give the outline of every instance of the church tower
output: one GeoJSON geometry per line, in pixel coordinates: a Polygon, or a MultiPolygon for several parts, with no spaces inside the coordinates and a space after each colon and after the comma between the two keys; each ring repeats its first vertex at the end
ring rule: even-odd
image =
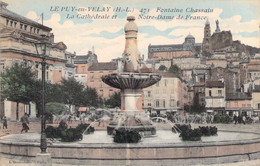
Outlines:
{"type": "Polygon", "coordinates": [[[209,21],[207,20],[205,24],[204,31],[203,46],[203,55],[207,55],[205,56],[213,54],[211,43],[211,30],[209,21]]]}

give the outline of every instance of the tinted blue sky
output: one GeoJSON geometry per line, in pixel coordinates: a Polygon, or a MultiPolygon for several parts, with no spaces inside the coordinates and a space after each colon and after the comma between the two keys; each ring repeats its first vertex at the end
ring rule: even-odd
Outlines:
{"type": "MultiPolygon", "coordinates": [[[[260,2],[257,0],[186,0],[179,1],[175,0],[157,0],[155,1],[147,0],[97,0],[23,0],[5,0],[9,4],[8,9],[24,16],[28,16],[28,12],[31,19],[39,17],[41,13],[44,13],[44,24],[52,28],[56,39],[62,41],[67,44],[69,50],[83,53],[93,46],[100,50],[100,54],[107,54],[109,53],[121,55],[122,50],[118,50],[121,43],[123,50],[124,34],[123,27],[126,22],[125,17],[130,14],[126,12],[115,12],[114,15],[117,15],[117,20],[109,19],[103,20],[81,19],[76,18],[68,20],[67,15],[76,15],[80,13],[73,11],[58,11],[50,11],[58,5],[60,9],[63,7],[102,7],[108,5],[115,9],[118,7],[123,9],[127,8],[136,12],[142,9],[156,10],[158,8],[169,9],[183,9],[183,12],[170,13],[164,12],[157,13],[165,16],[190,15],[197,14],[190,12],[186,12],[186,8],[203,9],[213,9],[213,13],[199,13],[199,15],[204,15],[208,17],[211,24],[211,28],[212,34],[215,30],[215,19],[220,19],[220,30],[230,30],[233,35],[233,39],[242,41],[243,43],[256,46],[260,45],[259,40],[259,13],[260,2]],[[70,40],[71,37],[78,40],[70,40]],[[31,12],[36,13],[34,17],[31,12]],[[116,47],[116,49],[111,48],[116,47]]],[[[170,19],[164,19],[158,20],[154,19],[148,20],[142,20],[138,18],[139,14],[136,14],[136,21],[139,27],[140,52],[147,55],[147,50],[148,44],[178,44],[183,42],[185,37],[190,33],[196,38],[196,42],[202,42],[203,38],[203,31],[205,20],[200,20],[192,22],[187,20],[181,21],[174,21],[170,19]]]]}

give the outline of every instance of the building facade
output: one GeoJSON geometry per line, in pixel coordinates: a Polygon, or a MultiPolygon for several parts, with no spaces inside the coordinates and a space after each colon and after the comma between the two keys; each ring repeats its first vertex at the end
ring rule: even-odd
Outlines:
{"type": "Polygon", "coordinates": [[[175,113],[180,111],[184,109],[184,105],[189,103],[189,99],[188,88],[185,81],[181,79],[181,78],[174,74],[165,72],[161,72],[162,78],[158,83],[150,87],[143,89],[144,98],[143,107],[144,110],[149,112],[152,113],[161,114],[159,113],[173,112],[175,113]]]}
{"type": "Polygon", "coordinates": [[[205,90],[205,107],[208,113],[209,112],[213,112],[223,114],[225,113],[225,104],[226,94],[225,90],[224,81],[223,80],[221,81],[206,81],[205,90]]]}
{"type": "MultiPolygon", "coordinates": [[[[0,72],[3,73],[5,69],[10,67],[16,63],[24,63],[29,66],[31,66],[31,70],[36,71],[36,77],[40,80],[42,78],[41,71],[42,67],[41,66],[42,59],[39,56],[36,51],[35,43],[36,43],[43,39],[41,35],[45,35],[48,37],[48,41],[51,45],[50,52],[46,60],[47,65],[46,68],[46,81],[52,83],[59,82],[62,76],[65,76],[56,71],[58,67],[62,74],[66,70],[74,71],[73,65],[65,66],[70,63],[66,57],[66,52],[67,46],[62,42],[54,43],[54,36],[51,32],[51,28],[38,23],[27,18],[17,14],[7,9],[8,4],[0,1],[0,50],[1,54],[0,61],[0,72]]],[[[16,104],[7,100],[1,99],[0,108],[1,116],[7,116],[8,119],[15,119],[16,104]]],[[[33,118],[36,114],[35,106],[31,103],[33,105],[26,105],[20,104],[20,114],[19,112],[20,118],[26,112],[31,114],[33,118]]],[[[71,75],[74,73],[72,71],[71,75]]]]}
{"type": "Polygon", "coordinates": [[[119,89],[113,88],[110,86],[104,83],[101,78],[103,75],[114,74],[112,73],[117,73],[117,64],[114,62],[107,62],[103,63],[94,63],[90,66],[88,67],[87,78],[87,86],[96,89],[98,94],[102,99],[106,99],[108,98],[116,92],[119,92],[119,89]]]}

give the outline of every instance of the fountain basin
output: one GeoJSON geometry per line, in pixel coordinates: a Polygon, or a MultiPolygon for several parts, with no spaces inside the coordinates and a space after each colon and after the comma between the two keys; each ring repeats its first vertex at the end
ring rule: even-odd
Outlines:
{"type": "MultiPolygon", "coordinates": [[[[78,164],[85,162],[84,165],[105,165],[113,163],[112,165],[125,165],[131,163],[146,165],[155,165],[160,163],[163,165],[172,165],[177,163],[181,163],[187,165],[194,165],[194,162],[202,164],[213,163],[224,163],[242,161],[256,159],[260,158],[260,135],[256,133],[219,131],[219,138],[222,137],[222,139],[217,139],[209,140],[213,137],[209,137],[201,141],[195,142],[184,142],[178,141],[178,134],[174,134],[169,131],[158,130],[157,133],[158,137],[144,138],[140,143],[134,144],[116,144],[112,142],[112,136],[107,135],[106,131],[97,131],[92,135],[87,135],[82,141],[70,143],[54,142],[56,143],[48,143],[48,152],[52,155],[53,162],[57,161],[65,163],[72,162],[78,164]]],[[[5,136],[0,139],[0,153],[4,154],[20,156],[33,157],[40,152],[40,133],[24,133],[26,134],[21,134],[5,136]]]]}
{"type": "Polygon", "coordinates": [[[142,89],[151,86],[159,81],[160,81],[161,77],[159,74],[153,73],[131,73],[125,72],[123,73],[111,74],[102,76],[102,81],[112,87],[123,90],[124,89],[142,89]]]}

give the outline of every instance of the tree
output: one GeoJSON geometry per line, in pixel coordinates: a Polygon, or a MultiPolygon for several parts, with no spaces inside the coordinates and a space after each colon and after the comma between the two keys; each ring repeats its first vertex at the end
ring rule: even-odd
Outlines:
{"type": "Polygon", "coordinates": [[[161,65],[158,69],[159,71],[163,71],[167,70],[167,69],[165,65],[161,65]]]}
{"type": "Polygon", "coordinates": [[[171,73],[175,73],[173,74],[179,75],[181,71],[177,65],[174,65],[170,66],[170,67],[168,71],[171,73]]]}
{"type": "Polygon", "coordinates": [[[85,87],[82,93],[82,96],[80,100],[80,105],[85,106],[89,106],[96,107],[98,104],[98,95],[95,88],[93,88],[87,87],[86,89],[85,87]]]}
{"type": "Polygon", "coordinates": [[[33,84],[35,80],[36,73],[31,71],[31,67],[27,66],[23,63],[20,64],[16,63],[11,67],[6,69],[3,75],[1,80],[4,87],[4,89],[2,92],[2,97],[10,101],[16,102],[16,119],[19,120],[19,103],[28,104],[32,99],[34,95],[32,90],[33,88],[33,84]]]}
{"type": "MultiPolygon", "coordinates": [[[[52,102],[63,103],[63,95],[61,87],[62,86],[58,84],[54,84],[48,83],[46,81],[45,86],[45,104],[52,102]]],[[[42,81],[40,80],[35,80],[32,85],[32,90],[33,94],[32,101],[33,102],[37,105],[36,106],[38,113],[40,112],[41,112],[42,106],[42,81]]],[[[36,114],[38,115],[40,114],[36,114]]]]}
{"type": "Polygon", "coordinates": [[[121,105],[121,99],[120,92],[115,92],[110,98],[105,101],[105,105],[110,108],[112,108],[119,107],[120,109],[121,105]]]}
{"type": "Polygon", "coordinates": [[[53,122],[53,118],[52,120],[53,114],[55,115],[59,115],[63,113],[65,113],[69,111],[67,107],[66,108],[65,104],[54,102],[50,102],[46,104],[45,109],[45,115],[46,119],[51,120],[49,121],[53,122]]]}
{"type": "Polygon", "coordinates": [[[80,106],[82,101],[81,99],[83,95],[82,96],[84,86],[75,80],[76,79],[72,77],[68,79],[62,79],[61,84],[61,88],[63,95],[62,94],[63,101],[65,104],[69,104],[69,108],[71,109],[71,105],[80,106]]]}
{"type": "Polygon", "coordinates": [[[193,105],[190,106],[186,105],[185,104],[184,109],[186,112],[193,113],[197,113],[197,114],[201,113],[205,111],[205,106],[201,105],[199,102],[199,95],[197,92],[194,97],[194,100],[193,105]]]}

